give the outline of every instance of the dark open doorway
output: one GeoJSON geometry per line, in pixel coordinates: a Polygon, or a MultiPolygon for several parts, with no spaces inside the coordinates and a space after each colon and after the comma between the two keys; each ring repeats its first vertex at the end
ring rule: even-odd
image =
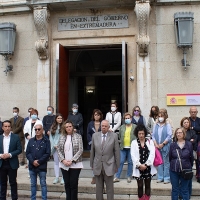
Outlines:
{"type": "MultiPolygon", "coordinates": [[[[93,110],[97,108],[101,110],[105,118],[106,114],[110,109],[110,103],[116,101],[117,101],[120,113],[126,110],[126,99],[126,95],[124,95],[127,91],[123,88],[126,88],[125,58],[126,56],[123,52],[123,45],[117,45],[113,46],[110,46],[94,48],[75,48],[67,49],[69,48],[64,48],[69,59],[68,63],[60,65],[62,58],[56,62],[59,63],[58,70],[61,65],[64,68],[69,68],[67,76],[58,72],[59,76],[64,82],[68,80],[68,102],[68,107],[67,109],[69,113],[71,110],[71,106],[74,102],[78,103],[79,107],[79,112],[82,113],[84,121],[84,133],[83,137],[84,145],[85,150],[87,146],[87,126],[91,119],[92,114],[93,110]]],[[[59,107],[58,111],[66,109],[67,104],[62,102],[62,98],[59,94],[60,89],[58,87],[58,101],[59,107]]],[[[63,87],[62,91],[65,89],[63,87]]]]}
{"type": "MultiPolygon", "coordinates": [[[[85,150],[87,146],[87,124],[90,122],[93,110],[96,109],[101,109],[105,119],[106,114],[110,109],[110,105],[111,101],[116,101],[119,105],[119,111],[121,111],[122,106],[122,57],[121,55],[122,49],[118,47],[114,48],[89,49],[85,49],[73,50],[69,51],[70,59],[70,83],[74,83],[76,86],[76,90],[72,85],[73,89],[69,92],[71,93],[77,91],[74,99],[79,105],[79,109],[80,113],[82,113],[84,121],[84,138],[83,136],[85,150]],[[75,56],[77,58],[74,60],[75,56]]],[[[68,101],[72,104],[72,98],[68,101]]]]}

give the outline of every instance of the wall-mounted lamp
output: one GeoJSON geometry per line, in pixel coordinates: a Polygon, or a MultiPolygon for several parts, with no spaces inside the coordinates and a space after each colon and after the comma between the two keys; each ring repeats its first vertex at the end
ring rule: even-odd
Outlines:
{"type": "Polygon", "coordinates": [[[181,62],[182,62],[182,66],[184,66],[185,71],[186,69],[187,68],[185,67],[190,66],[186,59],[187,51],[190,48],[192,48],[193,42],[194,23],[194,16],[193,18],[194,13],[192,12],[179,12],[174,14],[174,22],[176,39],[177,47],[182,49],[183,51],[183,58],[181,62]]]}
{"type": "Polygon", "coordinates": [[[6,63],[6,70],[4,71],[6,74],[7,76],[7,73],[13,70],[13,66],[11,65],[9,65],[9,60],[14,53],[15,42],[16,34],[16,25],[13,23],[5,22],[7,23],[0,23],[0,55],[4,56],[6,63]]]}

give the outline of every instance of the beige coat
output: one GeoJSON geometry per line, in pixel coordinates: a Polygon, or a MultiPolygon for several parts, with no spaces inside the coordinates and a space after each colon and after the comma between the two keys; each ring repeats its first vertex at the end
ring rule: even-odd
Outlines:
{"type": "Polygon", "coordinates": [[[102,170],[102,165],[104,168],[105,172],[107,176],[113,176],[120,165],[120,153],[118,139],[116,134],[112,132],[108,132],[107,135],[103,150],[102,149],[102,134],[101,132],[97,132],[93,134],[92,139],[92,143],[90,155],[90,165],[93,170],[94,175],[100,175],[102,170]]]}

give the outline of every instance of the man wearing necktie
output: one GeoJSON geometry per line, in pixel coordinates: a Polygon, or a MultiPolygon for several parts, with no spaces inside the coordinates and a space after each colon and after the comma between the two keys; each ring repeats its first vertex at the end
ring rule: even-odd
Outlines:
{"type": "Polygon", "coordinates": [[[104,119],[101,123],[101,132],[97,132],[93,134],[92,138],[92,142],[90,156],[90,165],[93,170],[94,176],[95,174],[96,184],[96,199],[99,200],[103,200],[103,187],[105,181],[106,186],[107,200],[114,200],[114,193],[113,178],[119,167],[120,163],[120,156],[119,145],[117,135],[112,132],[109,132],[110,125],[108,121],[104,119]]]}
{"type": "Polygon", "coordinates": [[[11,123],[11,130],[13,133],[18,135],[20,139],[22,148],[22,152],[19,156],[20,164],[21,165],[23,166],[25,163],[25,154],[24,150],[25,140],[24,136],[23,129],[24,118],[20,117],[19,114],[19,109],[18,107],[14,107],[13,110],[13,117],[10,119],[11,123]]]}

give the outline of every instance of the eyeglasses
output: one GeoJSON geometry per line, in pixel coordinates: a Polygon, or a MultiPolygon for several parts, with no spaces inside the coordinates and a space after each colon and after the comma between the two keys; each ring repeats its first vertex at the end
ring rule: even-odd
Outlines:
{"type": "Polygon", "coordinates": [[[35,129],[35,131],[40,131],[42,129],[38,128],[40,129],[35,129]]]}
{"type": "Polygon", "coordinates": [[[71,128],[73,126],[67,126],[64,128],[71,128]]]}

